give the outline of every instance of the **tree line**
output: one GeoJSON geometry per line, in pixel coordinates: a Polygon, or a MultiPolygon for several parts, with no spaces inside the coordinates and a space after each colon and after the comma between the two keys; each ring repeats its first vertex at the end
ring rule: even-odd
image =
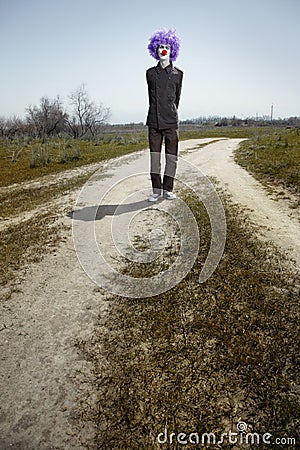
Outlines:
{"type": "Polygon", "coordinates": [[[13,139],[22,137],[47,138],[61,136],[67,136],[76,139],[91,139],[96,138],[101,131],[101,127],[109,121],[110,113],[110,108],[105,106],[101,103],[98,104],[91,100],[83,84],[69,95],[70,106],[68,112],[59,96],[54,99],[46,97],[41,97],[39,105],[29,106],[26,110],[26,115],[24,119],[16,117],[8,118],[0,117],[0,138],[5,139],[13,139]]]}
{"type": "Polygon", "coordinates": [[[230,117],[212,116],[207,117],[203,116],[196,118],[192,119],[188,119],[180,122],[181,125],[202,126],[208,125],[218,127],[224,127],[228,126],[233,127],[252,126],[256,127],[270,125],[288,127],[293,127],[300,128],[300,117],[295,116],[284,118],[271,119],[270,116],[266,116],[259,117],[249,117],[241,119],[235,116],[230,117]]]}

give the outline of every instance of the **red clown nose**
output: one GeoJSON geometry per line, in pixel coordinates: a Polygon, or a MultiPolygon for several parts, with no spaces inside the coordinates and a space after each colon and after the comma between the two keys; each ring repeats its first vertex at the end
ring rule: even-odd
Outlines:
{"type": "Polygon", "coordinates": [[[162,52],[162,54],[164,57],[167,53],[167,50],[164,49],[162,52]]]}

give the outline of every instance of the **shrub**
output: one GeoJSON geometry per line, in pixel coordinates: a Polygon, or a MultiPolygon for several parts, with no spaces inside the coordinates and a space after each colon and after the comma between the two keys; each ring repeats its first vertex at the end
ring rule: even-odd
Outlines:
{"type": "Polygon", "coordinates": [[[30,168],[43,167],[47,166],[51,161],[51,156],[49,146],[47,143],[38,143],[33,147],[30,160],[29,165],[30,168]]]}

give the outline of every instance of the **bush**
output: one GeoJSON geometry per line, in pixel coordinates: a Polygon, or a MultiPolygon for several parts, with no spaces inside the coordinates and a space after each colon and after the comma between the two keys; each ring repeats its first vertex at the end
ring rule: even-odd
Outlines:
{"type": "Polygon", "coordinates": [[[49,146],[47,143],[39,143],[34,146],[32,150],[29,166],[30,168],[43,167],[47,166],[51,161],[51,156],[49,146]]]}

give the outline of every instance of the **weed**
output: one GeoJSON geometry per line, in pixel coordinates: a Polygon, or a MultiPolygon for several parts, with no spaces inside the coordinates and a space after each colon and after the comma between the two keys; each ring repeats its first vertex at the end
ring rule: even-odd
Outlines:
{"type": "Polygon", "coordinates": [[[38,143],[32,148],[30,161],[29,162],[29,166],[30,168],[43,167],[47,166],[51,161],[51,157],[49,145],[48,143],[38,143]]]}
{"type": "Polygon", "coordinates": [[[5,145],[8,157],[10,161],[14,163],[17,162],[21,155],[24,149],[24,145],[18,140],[14,142],[12,142],[8,140],[5,140],[6,144],[5,145]]]}
{"type": "Polygon", "coordinates": [[[81,158],[82,152],[81,154],[81,149],[78,147],[72,147],[64,146],[61,151],[58,158],[58,162],[62,164],[65,164],[70,161],[77,161],[81,158]]]}

